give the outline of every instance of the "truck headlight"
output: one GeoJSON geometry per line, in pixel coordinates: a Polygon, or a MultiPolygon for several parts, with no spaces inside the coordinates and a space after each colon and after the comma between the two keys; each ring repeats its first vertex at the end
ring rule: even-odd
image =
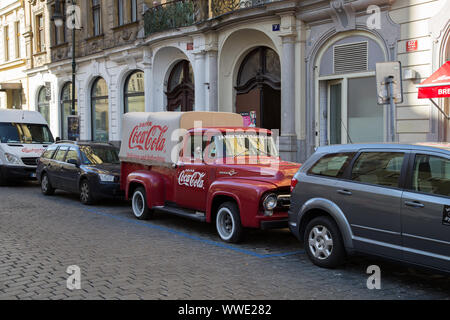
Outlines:
{"type": "Polygon", "coordinates": [[[9,153],[5,153],[5,157],[8,162],[12,164],[20,164],[20,159],[16,156],[9,153]]]}
{"type": "Polygon", "coordinates": [[[269,193],[271,194],[266,195],[263,201],[263,206],[265,210],[270,211],[271,211],[276,208],[277,204],[277,195],[273,193],[269,193]]]}
{"type": "Polygon", "coordinates": [[[114,181],[114,177],[113,175],[103,174],[99,174],[100,181],[105,182],[112,182],[114,181]]]}

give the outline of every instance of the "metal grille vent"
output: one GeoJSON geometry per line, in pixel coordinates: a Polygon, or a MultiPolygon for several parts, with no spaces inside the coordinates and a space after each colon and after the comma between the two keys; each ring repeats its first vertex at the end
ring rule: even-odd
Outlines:
{"type": "Polygon", "coordinates": [[[368,42],[359,42],[341,45],[334,46],[334,73],[344,73],[366,71],[368,70],[368,42]]]}

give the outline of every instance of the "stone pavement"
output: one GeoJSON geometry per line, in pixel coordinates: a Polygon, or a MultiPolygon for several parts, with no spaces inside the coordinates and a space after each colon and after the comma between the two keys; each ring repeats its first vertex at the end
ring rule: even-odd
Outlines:
{"type": "Polygon", "coordinates": [[[239,245],[228,245],[220,241],[213,226],[158,213],[152,221],[139,221],[134,218],[128,203],[116,201],[104,201],[95,206],[84,206],[79,203],[77,196],[57,191],[55,196],[47,197],[42,195],[36,182],[0,188],[0,299],[359,299],[450,299],[450,276],[444,275],[374,258],[362,257],[352,257],[343,268],[332,270],[321,269],[311,264],[296,240],[287,230],[262,231],[250,230],[244,243],[239,245]],[[368,290],[366,268],[373,264],[379,265],[382,273],[381,290],[368,290]],[[66,268],[75,264],[81,268],[81,289],[70,291],[66,286],[68,275],[66,268]]]}

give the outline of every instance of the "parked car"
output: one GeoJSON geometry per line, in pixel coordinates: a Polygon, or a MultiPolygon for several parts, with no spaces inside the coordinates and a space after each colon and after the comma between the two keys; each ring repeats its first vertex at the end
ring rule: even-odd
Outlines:
{"type": "Polygon", "coordinates": [[[54,142],[53,137],[44,118],[40,113],[35,111],[13,110],[0,110],[0,185],[7,184],[8,181],[17,180],[36,180],[36,170],[37,160],[48,145],[54,142]]]}
{"type": "Polygon", "coordinates": [[[346,254],[358,252],[382,256],[392,259],[442,270],[450,272],[450,144],[397,145],[393,144],[362,144],[320,147],[306,162],[295,175],[292,181],[291,207],[289,213],[289,228],[296,237],[304,243],[306,252],[314,264],[323,267],[335,267],[344,261],[346,254]]]}
{"type": "Polygon", "coordinates": [[[55,190],[59,189],[80,194],[80,201],[84,204],[92,204],[97,200],[101,198],[121,197],[119,180],[120,178],[120,164],[117,148],[107,143],[81,142],[78,143],[66,141],[61,141],[48,147],[39,160],[37,168],[37,177],[41,186],[42,193],[46,195],[50,195],[54,194],[55,190]]]}
{"type": "Polygon", "coordinates": [[[287,213],[289,206],[290,180],[300,165],[280,160],[270,131],[265,129],[243,127],[243,117],[237,114],[218,112],[163,112],[161,113],[128,113],[124,115],[122,125],[123,133],[120,157],[122,163],[121,172],[121,187],[131,202],[134,215],[139,219],[150,218],[154,209],[196,220],[215,223],[220,238],[227,242],[240,242],[245,227],[266,229],[287,227],[287,213]],[[203,128],[194,128],[200,121],[203,128]]]}

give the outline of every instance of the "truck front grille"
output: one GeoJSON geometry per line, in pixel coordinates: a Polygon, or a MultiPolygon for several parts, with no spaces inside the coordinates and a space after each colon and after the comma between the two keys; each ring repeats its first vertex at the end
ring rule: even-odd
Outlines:
{"type": "Polygon", "coordinates": [[[287,210],[290,206],[290,194],[286,195],[278,195],[278,202],[277,207],[280,208],[287,208],[287,210]]]}

